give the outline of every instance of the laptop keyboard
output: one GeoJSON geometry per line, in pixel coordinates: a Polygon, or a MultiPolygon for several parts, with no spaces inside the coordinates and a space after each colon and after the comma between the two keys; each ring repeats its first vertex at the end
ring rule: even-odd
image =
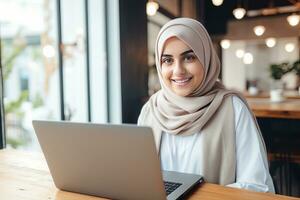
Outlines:
{"type": "Polygon", "coordinates": [[[165,189],[167,195],[168,195],[178,188],[178,187],[182,185],[181,183],[177,183],[164,181],[165,189]]]}

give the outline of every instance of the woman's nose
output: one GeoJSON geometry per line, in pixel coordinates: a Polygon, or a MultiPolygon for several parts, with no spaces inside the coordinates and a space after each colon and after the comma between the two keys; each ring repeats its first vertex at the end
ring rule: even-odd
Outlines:
{"type": "Polygon", "coordinates": [[[183,64],[177,61],[174,66],[173,74],[177,75],[181,75],[186,73],[186,70],[183,64]]]}

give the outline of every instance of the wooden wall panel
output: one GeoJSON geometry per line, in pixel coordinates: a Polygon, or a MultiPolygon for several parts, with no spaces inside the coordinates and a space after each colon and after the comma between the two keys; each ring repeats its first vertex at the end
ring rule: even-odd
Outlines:
{"type": "Polygon", "coordinates": [[[122,115],[123,123],[136,123],[142,106],[144,97],[147,96],[148,90],[147,82],[148,78],[148,64],[147,33],[147,28],[146,5],[147,0],[119,0],[120,18],[120,32],[121,54],[121,77],[122,99],[122,115]]]}

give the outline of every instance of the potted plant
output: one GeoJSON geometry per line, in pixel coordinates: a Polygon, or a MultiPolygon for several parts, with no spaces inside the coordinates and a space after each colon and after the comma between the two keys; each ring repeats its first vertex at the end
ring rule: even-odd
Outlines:
{"type": "Polygon", "coordinates": [[[293,63],[293,70],[296,74],[298,78],[297,86],[298,88],[299,94],[300,96],[300,59],[298,60],[293,63]]]}
{"type": "Polygon", "coordinates": [[[281,79],[287,72],[291,71],[291,66],[286,62],[279,64],[271,64],[269,68],[271,77],[272,77],[272,80],[270,88],[272,90],[278,90],[278,89],[282,90],[284,87],[284,85],[281,79]]]}
{"type": "Polygon", "coordinates": [[[294,62],[293,67],[293,69],[298,76],[300,77],[300,58],[299,60],[294,62]]]}
{"type": "Polygon", "coordinates": [[[283,92],[284,86],[284,75],[293,70],[293,66],[286,62],[279,64],[273,64],[269,66],[271,76],[273,80],[271,83],[270,92],[270,98],[272,102],[280,102],[284,100],[283,92]]]}
{"type": "Polygon", "coordinates": [[[274,80],[278,80],[281,79],[282,75],[283,75],[283,71],[280,66],[279,64],[272,64],[272,66],[271,64],[269,68],[270,70],[271,76],[274,80]]]}

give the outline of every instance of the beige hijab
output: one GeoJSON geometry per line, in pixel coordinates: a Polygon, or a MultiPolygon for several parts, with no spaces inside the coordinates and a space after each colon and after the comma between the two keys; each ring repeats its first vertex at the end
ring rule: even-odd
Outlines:
{"type": "Polygon", "coordinates": [[[214,48],[211,40],[206,30],[201,23],[195,20],[187,18],[178,18],[168,22],[163,26],[158,35],[155,48],[156,60],[156,65],[161,86],[161,89],[151,97],[142,110],[141,115],[143,119],[139,119],[141,125],[149,125],[153,128],[155,133],[163,131],[170,134],[174,134],[189,135],[197,133],[214,117],[214,115],[226,97],[230,95],[234,95],[238,96],[247,104],[243,97],[237,92],[225,89],[223,85],[217,80],[220,70],[220,62],[214,48]],[[204,79],[198,88],[191,94],[187,97],[178,96],[171,90],[167,87],[162,78],[161,69],[161,56],[166,40],[174,36],[177,37],[187,44],[192,49],[204,68],[204,79]]]}

